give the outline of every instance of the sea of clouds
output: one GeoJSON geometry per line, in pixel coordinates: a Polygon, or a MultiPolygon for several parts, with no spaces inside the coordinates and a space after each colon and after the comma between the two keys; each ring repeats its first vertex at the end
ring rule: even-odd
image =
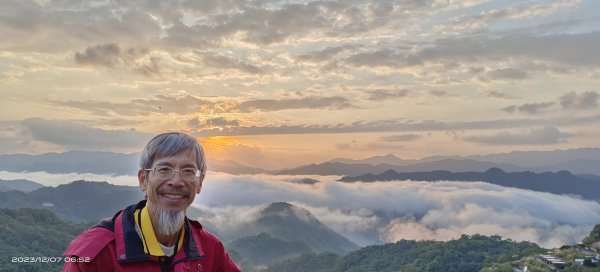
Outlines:
{"type": "MultiPolygon", "coordinates": [[[[403,239],[416,240],[448,240],[458,238],[463,234],[499,235],[508,239],[533,242],[543,247],[552,248],[581,241],[600,220],[600,203],[566,195],[561,195],[504,187],[482,182],[468,182],[446,181],[435,182],[407,181],[356,183],[337,182],[338,176],[303,176],[237,175],[209,172],[200,195],[196,199],[194,205],[204,211],[205,219],[225,232],[237,225],[253,220],[260,209],[272,202],[284,201],[305,208],[323,223],[361,246],[378,243],[393,242],[403,239]],[[319,182],[306,184],[297,181],[308,177],[319,182]]],[[[18,173],[0,171],[0,180],[25,179],[32,180],[47,186],[55,186],[77,180],[105,181],[119,185],[137,186],[137,176],[111,176],[88,174],[49,174],[44,172],[18,173]]]]}

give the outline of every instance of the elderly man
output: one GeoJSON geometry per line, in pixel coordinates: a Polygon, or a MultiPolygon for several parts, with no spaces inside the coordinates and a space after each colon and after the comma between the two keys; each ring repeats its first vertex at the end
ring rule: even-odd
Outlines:
{"type": "Polygon", "coordinates": [[[138,175],[139,185],[142,191],[146,193],[146,199],[119,212],[110,220],[103,221],[98,225],[84,232],[73,240],[65,252],[65,263],[63,271],[220,271],[224,272],[240,271],[226,252],[221,242],[214,236],[202,228],[201,224],[184,216],[187,208],[192,204],[196,194],[200,193],[206,170],[204,152],[196,139],[181,133],[165,133],[154,137],[146,146],[141,155],[138,175]]]}

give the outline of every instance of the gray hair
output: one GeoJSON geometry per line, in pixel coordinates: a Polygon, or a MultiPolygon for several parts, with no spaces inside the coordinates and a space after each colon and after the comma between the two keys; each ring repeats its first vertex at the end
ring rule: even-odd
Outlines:
{"type": "Polygon", "coordinates": [[[171,157],[184,150],[192,150],[195,152],[197,159],[196,163],[198,168],[201,172],[200,182],[202,182],[207,169],[204,151],[196,139],[184,133],[171,132],[169,133],[164,133],[156,136],[148,142],[140,156],[140,169],[150,169],[154,160],[158,158],[171,157]]]}

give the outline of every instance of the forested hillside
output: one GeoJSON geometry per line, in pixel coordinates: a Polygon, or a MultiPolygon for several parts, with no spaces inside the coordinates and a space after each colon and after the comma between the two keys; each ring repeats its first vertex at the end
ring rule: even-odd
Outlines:
{"type": "Polygon", "coordinates": [[[111,217],[118,211],[143,199],[144,195],[136,186],[118,186],[104,182],[74,181],[74,182],[53,187],[45,187],[26,193],[16,191],[6,192],[0,192],[0,208],[44,208],[50,210],[65,219],[76,222],[96,222],[103,218],[111,217]]]}
{"type": "Polygon", "coordinates": [[[498,236],[489,237],[480,235],[464,235],[460,238],[446,242],[436,241],[412,241],[404,240],[394,243],[382,245],[368,246],[341,257],[333,254],[309,254],[271,266],[264,271],[274,272],[278,271],[297,272],[305,271],[324,272],[343,272],[376,271],[380,272],[391,271],[414,272],[439,271],[450,272],[461,272],[480,271],[486,264],[507,262],[513,260],[518,260],[525,256],[545,252],[545,250],[532,243],[503,240],[498,236]]]}
{"type": "Polygon", "coordinates": [[[0,271],[59,271],[64,262],[48,262],[26,263],[22,257],[60,257],[72,239],[89,226],[82,224],[77,224],[62,220],[52,212],[42,209],[21,208],[23,209],[0,209],[0,255],[3,259],[0,263],[0,271]]]}

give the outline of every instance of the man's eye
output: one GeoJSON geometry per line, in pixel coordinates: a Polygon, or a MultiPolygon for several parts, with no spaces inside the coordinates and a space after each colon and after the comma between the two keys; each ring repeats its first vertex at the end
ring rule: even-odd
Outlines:
{"type": "Polygon", "coordinates": [[[195,175],[196,173],[196,169],[190,168],[185,168],[187,169],[183,169],[182,172],[183,175],[195,175]]]}
{"type": "Polygon", "coordinates": [[[158,167],[160,168],[156,168],[156,172],[159,173],[167,173],[172,171],[172,169],[168,167],[158,167]]]}

